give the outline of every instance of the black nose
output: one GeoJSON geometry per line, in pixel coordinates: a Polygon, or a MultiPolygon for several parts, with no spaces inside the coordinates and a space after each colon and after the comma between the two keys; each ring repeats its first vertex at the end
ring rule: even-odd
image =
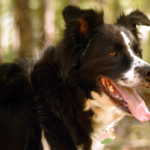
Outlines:
{"type": "Polygon", "coordinates": [[[143,72],[143,77],[148,81],[150,81],[150,67],[146,67],[143,72]]]}

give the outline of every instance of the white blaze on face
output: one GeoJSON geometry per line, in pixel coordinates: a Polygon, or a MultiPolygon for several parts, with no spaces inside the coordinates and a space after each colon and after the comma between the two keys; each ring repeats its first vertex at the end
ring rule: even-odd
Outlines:
{"type": "Polygon", "coordinates": [[[126,45],[128,51],[133,60],[133,64],[132,62],[130,69],[125,73],[124,72],[123,78],[127,79],[126,80],[125,83],[123,80],[118,81],[119,84],[123,86],[134,87],[138,86],[142,81],[142,78],[139,72],[135,71],[135,68],[138,67],[140,68],[144,66],[148,66],[149,64],[144,61],[134,54],[132,50],[130,44],[131,46],[131,43],[129,39],[125,33],[123,32],[121,32],[121,34],[123,38],[126,45]]]}

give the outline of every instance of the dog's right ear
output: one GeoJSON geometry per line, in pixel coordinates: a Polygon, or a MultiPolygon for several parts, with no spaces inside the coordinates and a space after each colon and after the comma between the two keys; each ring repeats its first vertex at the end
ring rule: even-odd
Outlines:
{"type": "Polygon", "coordinates": [[[72,25],[74,25],[78,27],[79,33],[80,34],[84,35],[85,36],[89,36],[91,31],[98,26],[98,25],[103,24],[103,11],[99,12],[95,11],[91,9],[81,9],[78,7],[70,5],[71,6],[67,6],[63,11],[63,16],[67,26],[72,25]]]}
{"type": "Polygon", "coordinates": [[[141,25],[150,26],[150,21],[148,17],[143,13],[137,9],[134,11],[133,11],[127,15],[126,16],[123,12],[117,20],[117,24],[119,24],[126,27],[130,29],[136,38],[138,38],[137,34],[138,34],[136,26],[139,25],[137,26],[141,25]]]}

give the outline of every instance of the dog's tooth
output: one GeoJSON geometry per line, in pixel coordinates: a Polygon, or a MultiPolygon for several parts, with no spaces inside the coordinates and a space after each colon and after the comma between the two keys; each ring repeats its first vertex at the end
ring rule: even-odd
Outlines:
{"type": "Polygon", "coordinates": [[[117,98],[119,98],[119,95],[114,96],[117,98]]]}
{"type": "Polygon", "coordinates": [[[122,98],[119,96],[118,94],[119,98],[122,98]]]}
{"type": "Polygon", "coordinates": [[[106,85],[109,86],[110,84],[108,80],[106,80],[106,85]]]}
{"type": "Polygon", "coordinates": [[[111,85],[108,87],[110,92],[114,93],[114,89],[112,85],[111,85]]]}
{"type": "Polygon", "coordinates": [[[120,100],[124,100],[120,97],[119,98],[120,100]]]}
{"type": "Polygon", "coordinates": [[[120,100],[123,100],[122,97],[121,97],[118,95],[114,96],[120,100]]]}

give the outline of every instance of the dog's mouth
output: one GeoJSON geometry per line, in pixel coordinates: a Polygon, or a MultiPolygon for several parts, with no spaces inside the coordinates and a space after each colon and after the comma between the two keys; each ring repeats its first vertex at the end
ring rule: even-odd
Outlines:
{"type": "Polygon", "coordinates": [[[134,89],[128,87],[124,87],[119,85],[115,83],[111,80],[103,77],[102,79],[101,77],[101,85],[106,94],[113,100],[114,105],[118,107],[120,109],[129,114],[131,114],[138,120],[142,122],[149,121],[150,117],[150,113],[143,99],[136,93],[134,89]]]}

